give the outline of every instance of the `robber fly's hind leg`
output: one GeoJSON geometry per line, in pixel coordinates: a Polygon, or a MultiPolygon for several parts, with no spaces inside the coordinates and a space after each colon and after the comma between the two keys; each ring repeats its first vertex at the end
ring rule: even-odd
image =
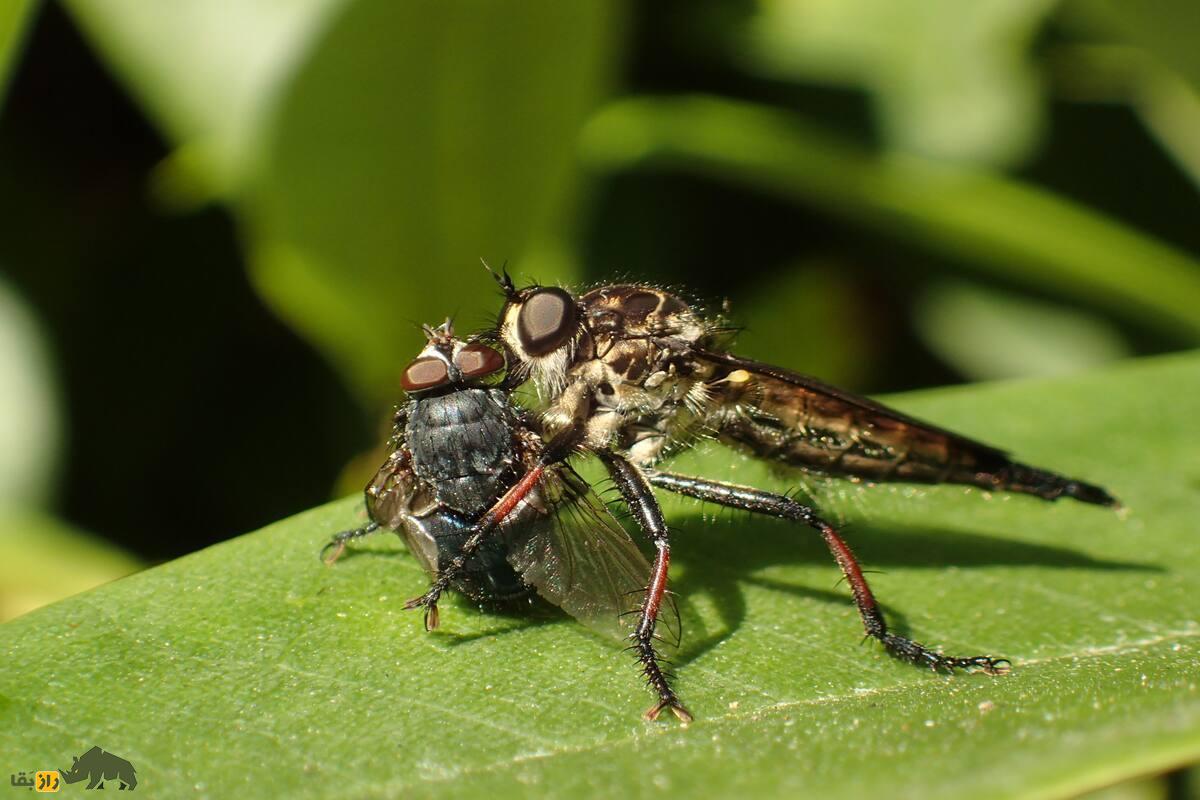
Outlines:
{"type": "Polygon", "coordinates": [[[818,516],[812,508],[788,497],[750,488],[665,472],[655,472],[647,475],[647,479],[655,486],[683,495],[725,506],[805,524],[819,532],[847,579],[867,634],[879,640],[891,655],[939,671],[978,668],[989,674],[1002,674],[1010,668],[1008,660],[989,656],[957,657],[944,655],[913,640],[889,631],[886,622],[858,563],[848,546],[833,527],[818,516]]]}
{"type": "Polygon", "coordinates": [[[338,560],[346,548],[347,542],[373,534],[381,529],[379,523],[372,521],[361,528],[339,532],[333,536],[320,552],[320,559],[327,564],[331,565],[338,560]]]}
{"type": "Polygon", "coordinates": [[[648,683],[658,695],[659,702],[644,714],[647,720],[655,720],[664,709],[670,709],[682,722],[690,722],[693,718],[677,697],[661,667],[661,659],[654,645],[654,633],[667,585],[670,554],[669,532],[659,506],[642,471],[623,458],[611,452],[604,452],[600,457],[640,527],[652,540],[657,548],[651,576],[640,611],[637,626],[630,637],[648,683]]]}

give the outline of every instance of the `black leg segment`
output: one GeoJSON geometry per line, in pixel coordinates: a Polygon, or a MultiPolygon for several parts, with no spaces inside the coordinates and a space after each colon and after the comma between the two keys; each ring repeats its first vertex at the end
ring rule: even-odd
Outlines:
{"type": "Polygon", "coordinates": [[[978,668],[989,674],[1003,674],[1012,666],[1006,659],[987,656],[959,657],[947,656],[912,640],[889,631],[886,622],[861,569],[851,550],[833,527],[819,517],[813,509],[789,497],[751,488],[666,472],[648,472],[645,477],[652,485],[675,493],[732,508],[744,510],[804,524],[816,530],[820,534],[848,581],[866,633],[880,641],[888,652],[896,657],[940,671],[978,668]]]}
{"type": "Polygon", "coordinates": [[[372,521],[361,528],[340,532],[334,535],[329,542],[320,551],[320,559],[330,566],[337,561],[345,550],[347,542],[373,534],[381,529],[379,523],[372,521]]]}
{"type": "Polygon", "coordinates": [[[656,553],[651,576],[640,611],[637,627],[630,637],[649,686],[658,694],[659,702],[645,713],[645,719],[655,720],[664,709],[670,709],[681,721],[690,722],[693,717],[680,702],[661,667],[661,658],[654,646],[655,630],[667,586],[670,555],[669,531],[652,490],[641,470],[619,455],[606,451],[598,454],[639,526],[656,545],[656,553]]]}

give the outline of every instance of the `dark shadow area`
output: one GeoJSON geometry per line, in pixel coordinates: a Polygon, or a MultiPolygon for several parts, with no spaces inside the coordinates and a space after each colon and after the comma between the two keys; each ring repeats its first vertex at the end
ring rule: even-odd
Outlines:
{"type": "Polygon", "coordinates": [[[451,647],[455,647],[481,640],[555,624],[573,624],[574,620],[566,612],[538,598],[527,604],[498,607],[486,606],[463,610],[467,613],[477,613],[497,620],[499,624],[468,634],[462,634],[440,629],[437,634],[439,641],[451,647]]]}

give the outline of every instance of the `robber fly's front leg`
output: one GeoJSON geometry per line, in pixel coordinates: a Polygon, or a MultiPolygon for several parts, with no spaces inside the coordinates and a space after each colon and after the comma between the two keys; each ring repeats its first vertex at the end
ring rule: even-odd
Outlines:
{"type": "Polygon", "coordinates": [[[646,720],[655,720],[664,709],[670,709],[681,721],[690,722],[693,718],[676,696],[661,666],[661,659],[654,645],[656,623],[667,587],[670,552],[669,532],[658,503],[644,474],[627,460],[611,452],[601,452],[599,456],[640,527],[654,541],[656,553],[651,576],[640,610],[637,627],[630,636],[648,684],[659,695],[659,702],[645,713],[646,720]]]}
{"type": "Polygon", "coordinates": [[[538,485],[547,469],[570,455],[582,430],[581,426],[571,428],[558,435],[545,448],[529,471],[481,516],[472,527],[472,532],[460,547],[459,552],[448,564],[439,567],[438,573],[425,594],[410,600],[404,605],[405,610],[425,608],[425,630],[437,629],[440,620],[437,603],[450,584],[461,575],[467,562],[483,543],[538,485]]]}
{"type": "Polygon", "coordinates": [[[880,641],[888,652],[901,659],[926,666],[935,671],[978,668],[989,674],[1003,674],[1012,666],[1007,659],[985,656],[963,657],[947,656],[913,640],[889,631],[886,622],[858,563],[848,546],[832,526],[820,518],[813,509],[788,497],[750,488],[665,472],[654,472],[647,475],[649,482],[655,486],[683,495],[729,507],[772,516],[781,519],[806,524],[819,532],[847,579],[867,634],[880,641]]]}

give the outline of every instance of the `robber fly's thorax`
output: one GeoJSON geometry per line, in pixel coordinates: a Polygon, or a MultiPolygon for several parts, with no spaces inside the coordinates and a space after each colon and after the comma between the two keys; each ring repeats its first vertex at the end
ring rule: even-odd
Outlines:
{"type": "Polygon", "coordinates": [[[553,398],[545,409],[543,419],[549,430],[565,428],[576,420],[586,420],[585,447],[596,449],[617,445],[630,449],[632,459],[649,464],[659,457],[665,442],[685,435],[683,429],[695,424],[707,395],[704,384],[707,375],[686,357],[692,346],[707,334],[707,327],[688,306],[668,292],[636,285],[617,285],[595,290],[580,297],[580,332],[575,342],[575,357],[551,383],[567,387],[555,396],[552,386],[545,387],[553,398]]]}

